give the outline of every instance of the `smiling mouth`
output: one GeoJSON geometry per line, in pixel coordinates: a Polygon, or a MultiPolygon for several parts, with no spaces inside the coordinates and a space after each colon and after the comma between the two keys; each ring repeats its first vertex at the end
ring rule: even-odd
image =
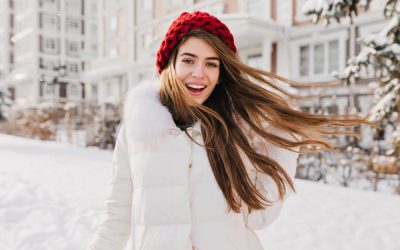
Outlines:
{"type": "Polygon", "coordinates": [[[190,94],[194,96],[198,96],[201,95],[206,88],[206,86],[204,85],[198,85],[190,84],[186,84],[186,86],[190,94]]]}

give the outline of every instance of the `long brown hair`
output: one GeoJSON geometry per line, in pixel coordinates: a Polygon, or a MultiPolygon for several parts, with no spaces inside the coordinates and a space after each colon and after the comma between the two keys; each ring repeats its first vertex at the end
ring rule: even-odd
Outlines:
{"type": "Polygon", "coordinates": [[[254,138],[248,135],[250,130],[257,137],[278,146],[294,151],[299,147],[312,147],[322,149],[334,149],[323,135],[342,134],[354,134],[349,130],[337,130],[336,126],[350,126],[369,123],[366,119],[353,116],[323,115],[310,114],[302,111],[294,110],[282,96],[298,98],[279,86],[279,81],[292,85],[297,84],[274,74],[251,67],[241,62],[239,58],[216,37],[206,32],[197,30],[191,32],[184,37],[179,45],[175,47],[168,65],[161,73],[161,80],[160,99],[162,104],[168,107],[177,124],[190,124],[197,120],[201,121],[203,138],[209,161],[218,184],[227,201],[229,208],[240,213],[241,201],[245,202],[250,209],[262,209],[272,203],[258,191],[249,176],[241,155],[242,151],[256,170],[271,177],[278,187],[280,199],[284,197],[287,185],[294,191],[293,182],[283,168],[275,161],[252,146],[254,138]],[[179,46],[192,36],[203,39],[215,49],[221,61],[219,82],[210,96],[202,105],[196,105],[185,90],[185,86],[177,77],[175,71],[175,63],[179,46]],[[268,132],[266,125],[277,128],[292,136],[290,140],[268,132]],[[274,91],[266,90],[271,87],[274,91]]]}

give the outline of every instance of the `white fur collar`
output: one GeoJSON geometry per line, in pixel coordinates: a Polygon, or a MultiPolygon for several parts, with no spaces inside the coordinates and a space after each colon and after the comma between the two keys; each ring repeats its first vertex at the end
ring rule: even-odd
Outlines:
{"type": "MultiPolygon", "coordinates": [[[[123,119],[128,136],[138,142],[147,142],[152,141],[158,138],[163,134],[170,131],[180,131],[174,122],[171,114],[167,108],[161,104],[159,97],[160,82],[156,81],[152,82],[143,82],[136,86],[127,93],[124,106],[123,119]]],[[[201,127],[200,122],[196,122],[192,128],[198,133],[201,133],[201,127]]]]}
{"type": "Polygon", "coordinates": [[[128,92],[125,101],[123,119],[128,136],[137,141],[146,142],[157,138],[164,133],[170,130],[177,130],[177,128],[170,113],[167,108],[160,103],[159,94],[160,83],[156,81],[154,82],[143,82],[136,86],[128,92]]]}

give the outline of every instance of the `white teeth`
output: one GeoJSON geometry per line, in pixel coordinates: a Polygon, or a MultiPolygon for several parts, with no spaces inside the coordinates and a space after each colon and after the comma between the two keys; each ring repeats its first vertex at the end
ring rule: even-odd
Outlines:
{"type": "Polygon", "coordinates": [[[187,86],[191,88],[198,89],[202,89],[206,87],[204,85],[200,85],[188,84],[187,86]]]}

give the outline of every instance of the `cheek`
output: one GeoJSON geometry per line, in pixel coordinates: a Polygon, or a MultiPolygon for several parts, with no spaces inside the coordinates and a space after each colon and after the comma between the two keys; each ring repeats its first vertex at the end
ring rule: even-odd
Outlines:
{"type": "Polygon", "coordinates": [[[211,82],[214,84],[216,84],[219,78],[219,70],[215,70],[217,71],[213,72],[210,78],[211,82]]]}
{"type": "Polygon", "coordinates": [[[219,77],[219,72],[212,72],[212,74],[209,74],[209,80],[211,84],[212,88],[209,89],[210,94],[214,89],[217,84],[219,77]]]}
{"type": "Polygon", "coordinates": [[[177,76],[180,80],[183,80],[186,75],[188,70],[179,63],[176,63],[175,67],[175,71],[177,76]]]}

